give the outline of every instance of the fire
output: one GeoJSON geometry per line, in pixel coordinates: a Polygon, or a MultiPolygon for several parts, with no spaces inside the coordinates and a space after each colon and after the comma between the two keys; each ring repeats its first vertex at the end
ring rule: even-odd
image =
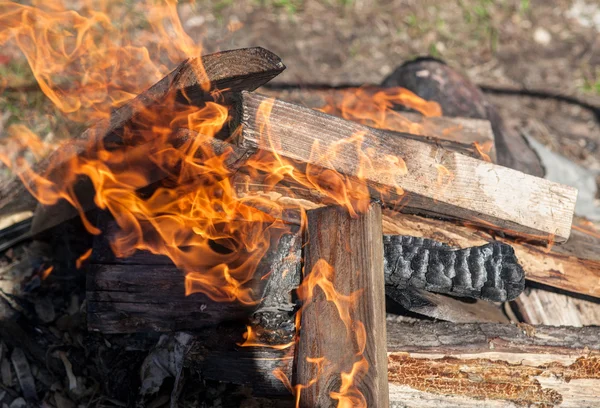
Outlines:
{"type": "MultiPolygon", "coordinates": [[[[217,138],[229,122],[228,109],[217,89],[211,100],[196,106],[183,104],[170,94],[158,104],[141,110],[131,124],[122,129],[119,146],[105,144],[95,138],[81,149],[84,154],[55,157],[45,174],[34,173],[22,156],[30,151],[38,161],[58,146],[44,143],[24,125],[12,125],[8,131],[10,136],[0,149],[0,160],[19,175],[32,194],[41,204],[52,205],[64,199],[77,209],[87,230],[94,235],[102,232],[88,219],[74,187],[82,178],[91,181],[96,206],[110,213],[120,229],[112,239],[111,246],[117,257],[127,257],[139,249],[167,256],[185,273],[186,294],[201,292],[213,300],[256,304],[261,299],[254,286],[257,265],[273,243],[290,228],[281,220],[286,204],[256,197],[239,197],[233,187],[228,160],[233,153],[231,149],[214,149],[217,138]]],[[[202,49],[184,31],[173,0],[126,3],[110,0],[81,5],[77,10],[69,10],[62,1],[34,2],[32,7],[8,1],[0,3],[0,44],[11,43],[19,47],[42,91],[61,111],[68,120],[87,124],[101,120],[95,131],[102,135],[114,111],[167,74],[172,66],[188,57],[201,55],[202,49]],[[140,22],[126,17],[145,14],[149,29],[131,36],[131,29],[140,22]]],[[[326,149],[316,144],[311,148],[316,163],[323,163],[346,151],[356,152],[358,159],[358,177],[352,178],[320,166],[303,165],[260,150],[237,171],[262,180],[272,188],[282,186],[292,193],[295,185],[317,193],[327,202],[343,206],[352,214],[364,211],[374,194],[359,180],[371,173],[394,179],[407,172],[406,163],[399,157],[377,157],[362,145],[363,135],[358,134],[326,149]]],[[[360,292],[344,295],[337,292],[331,281],[332,268],[323,261],[306,277],[298,292],[305,305],[309,303],[318,287],[334,305],[346,328],[346,335],[360,345],[351,368],[341,373],[341,389],[331,395],[341,407],[366,405],[355,383],[368,371],[368,364],[363,354],[367,334],[362,323],[351,319],[350,312],[360,292]]],[[[440,105],[422,100],[409,91],[395,88],[371,94],[362,89],[345,98],[340,107],[322,109],[371,126],[418,133],[392,106],[402,104],[430,116],[441,115],[440,105]]],[[[263,347],[256,330],[249,326],[243,346],[263,347]]],[[[327,356],[314,356],[310,360],[320,371],[337,368],[328,366],[327,356]]],[[[278,142],[267,125],[261,131],[262,143],[274,144],[278,142]]],[[[258,113],[269,119],[272,105],[265,103],[258,113]]],[[[92,254],[90,249],[77,260],[77,268],[92,254]]],[[[294,389],[299,402],[301,389],[309,384],[297,384],[294,389]]],[[[393,193],[402,196],[403,190],[398,186],[393,193]]],[[[42,272],[44,278],[52,271],[51,267],[42,272]]],[[[389,191],[379,191],[384,201],[389,191]]],[[[240,28],[239,24],[229,28],[233,31],[240,28]]],[[[275,348],[290,348],[290,343],[275,348]]]]}
{"type": "Polygon", "coordinates": [[[320,108],[321,111],[373,127],[420,135],[426,135],[427,131],[422,125],[412,122],[404,117],[402,113],[392,109],[397,106],[404,106],[415,110],[428,117],[442,116],[441,106],[437,102],[426,101],[407,89],[397,87],[374,92],[368,88],[351,89],[343,92],[341,100],[333,98],[329,98],[326,105],[320,108]]]}
{"type": "Polygon", "coordinates": [[[79,269],[82,267],[84,262],[91,257],[93,250],[91,247],[89,250],[88,250],[83,254],[76,260],[76,268],[79,269]]]}

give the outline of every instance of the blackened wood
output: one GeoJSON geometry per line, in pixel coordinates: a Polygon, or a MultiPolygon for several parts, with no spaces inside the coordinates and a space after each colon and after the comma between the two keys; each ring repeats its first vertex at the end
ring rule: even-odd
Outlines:
{"type": "Polygon", "coordinates": [[[299,338],[296,355],[295,376],[297,384],[306,385],[314,381],[309,387],[300,390],[300,407],[328,407],[338,405],[330,394],[340,391],[342,373],[352,373],[353,364],[363,356],[368,364],[368,373],[354,378],[354,385],[364,398],[367,406],[388,407],[385,312],[383,266],[383,247],[381,227],[381,207],[372,203],[367,211],[353,218],[342,207],[326,207],[307,212],[307,226],[305,252],[305,285],[325,262],[333,269],[329,280],[339,294],[347,296],[358,293],[352,306],[342,304],[341,308],[349,308],[348,313],[349,322],[344,322],[334,304],[322,290],[316,290],[312,299],[303,299],[299,338]],[[353,337],[363,335],[358,322],[364,325],[366,340],[364,351],[360,349],[360,340],[353,337]],[[310,358],[324,358],[322,365],[315,364],[310,358]]]}
{"type": "Polygon", "coordinates": [[[90,265],[87,277],[88,329],[107,333],[126,333],[148,331],[192,330],[231,320],[247,320],[253,314],[260,314],[263,319],[275,319],[274,326],[293,311],[294,305],[291,298],[291,291],[298,286],[300,277],[301,239],[298,227],[291,226],[291,231],[272,242],[269,251],[261,261],[249,286],[255,290],[256,298],[263,301],[257,305],[248,307],[235,302],[216,302],[200,292],[185,297],[185,274],[179,270],[166,258],[139,251],[132,257],[123,260],[115,257],[106,243],[95,245],[94,261],[102,260],[110,263],[90,265]]]}
{"type": "Polygon", "coordinates": [[[385,235],[384,240],[384,266],[386,278],[386,284],[400,288],[412,287],[432,292],[442,293],[500,302],[514,299],[523,291],[525,283],[525,274],[510,246],[499,242],[494,242],[481,246],[462,249],[456,249],[437,241],[409,236],[397,236],[385,235]]]}
{"type": "MultiPolygon", "coordinates": [[[[177,99],[187,103],[201,103],[212,98],[211,92],[217,90],[239,91],[243,89],[252,90],[267,82],[286,68],[276,55],[260,47],[227,51],[188,59],[183,62],[168,75],[134,99],[112,113],[110,120],[102,121],[67,143],[33,166],[34,172],[46,176],[50,176],[72,157],[83,153],[92,146],[109,141],[113,144],[118,144],[120,139],[119,133],[138,113],[155,104],[160,104],[166,97],[174,92],[178,93],[177,99]]],[[[28,210],[33,211],[38,203],[25,187],[19,177],[15,176],[0,185],[0,216],[28,210]]]]}
{"type": "MultiPolygon", "coordinates": [[[[437,219],[409,214],[403,214],[384,208],[383,221],[384,234],[413,236],[427,238],[442,242],[456,248],[465,248],[484,245],[490,242],[499,241],[511,246],[526,274],[526,278],[546,285],[589,296],[600,297],[600,287],[597,283],[600,278],[600,239],[594,231],[582,232],[583,225],[579,225],[576,220],[570,239],[564,244],[551,246],[539,245],[501,236],[486,228],[478,228],[437,219]]],[[[299,217],[292,210],[305,209],[314,209],[329,203],[323,196],[305,188],[294,186],[287,188],[273,188],[258,180],[251,180],[239,173],[235,175],[238,195],[248,198],[254,196],[276,200],[291,209],[283,213],[285,220],[294,223],[299,223],[299,217]],[[291,191],[295,197],[289,197],[291,191]]]]}
{"type": "Polygon", "coordinates": [[[526,278],[546,285],[589,296],[600,297],[600,259],[598,259],[599,250],[593,251],[594,246],[600,247],[600,243],[595,245],[591,242],[594,238],[590,235],[574,234],[568,245],[572,252],[568,254],[561,253],[561,247],[556,245],[550,248],[501,237],[487,231],[434,219],[404,214],[400,214],[390,211],[384,211],[384,231],[389,234],[409,235],[430,238],[443,242],[454,247],[465,248],[482,245],[496,241],[502,242],[510,245],[514,250],[519,263],[524,269],[526,278]]]}
{"type": "Polygon", "coordinates": [[[360,177],[367,185],[376,189],[391,189],[385,202],[401,204],[402,211],[411,211],[461,220],[515,236],[523,236],[531,240],[563,242],[569,237],[577,190],[572,188],[469,157],[418,141],[405,138],[399,134],[372,128],[299,106],[247,92],[241,92],[236,114],[241,127],[239,143],[244,147],[272,151],[287,158],[333,170],[350,177],[360,177]],[[338,145],[356,135],[362,135],[361,154],[367,156],[368,160],[358,154],[356,144],[338,145]],[[260,131],[264,128],[268,129],[271,143],[267,143],[260,131]],[[270,108],[269,120],[260,113],[261,106],[270,108]],[[315,142],[319,143],[319,154],[326,154],[326,160],[314,153],[315,142]],[[406,169],[393,162],[403,159],[406,169]],[[327,150],[337,146],[337,155],[327,150]],[[395,187],[402,188],[403,195],[397,194],[395,187]],[[366,160],[370,165],[359,168],[366,160]]]}

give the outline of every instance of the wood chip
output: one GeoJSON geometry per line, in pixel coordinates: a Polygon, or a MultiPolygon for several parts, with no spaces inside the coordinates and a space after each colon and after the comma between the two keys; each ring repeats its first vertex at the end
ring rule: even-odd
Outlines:
{"type": "Polygon", "coordinates": [[[23,396],[28,400],[37,400],[37,394],[34,379],[32,375],[29,363],[22,349],[20,348],[15,348],[11,356],[11,360],[17,376],[23,396]]]}

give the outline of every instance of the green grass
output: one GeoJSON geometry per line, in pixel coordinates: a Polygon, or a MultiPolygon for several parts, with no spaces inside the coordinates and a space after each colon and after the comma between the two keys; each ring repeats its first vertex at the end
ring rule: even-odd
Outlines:
{"type": "Polygon", "coordinates": [[[303,5],[304,1],[302,0],[255,0],[264,7],[269,7],[277,9],[278,8],[285,9],[288,13],[288,14],[292,15],[296,14],[303,5]]]}
{"type": "Polygon", "coordinates": [[[582,92],[593,94],[600,95],[600,78],[598,78],[594,80],[586,80],[581,88],[582,92]]]}

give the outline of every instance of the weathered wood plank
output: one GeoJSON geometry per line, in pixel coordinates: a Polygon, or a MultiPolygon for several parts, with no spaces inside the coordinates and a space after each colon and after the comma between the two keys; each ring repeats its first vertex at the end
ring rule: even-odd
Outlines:
{"type": "Polygon", "coordinates": [[[561,292],[545,287],[533,287],[528,289],[510,304],[525,323],[558,326],[571,326],[580,327],[590,325],[596,325],[600,326],[600,300],[561,292]]]}
{"type": "Polygon", "coordinates": [[[395,111],[390,108],[384,113],[380,112],[369,117],[369,112],[358,111],[356,116],[345,114],[343,110],[355,110],[356,106],[376,108],[370,101],[376,93],[384,92],[388,95],[393,94],[393,89],[374,86],[357,88],[329,89],[318,89],[301,87],[280,89],[277,85],[271,86],[267,85],[259,90],[265,95],[312,108],[322,110],[330,114],[378,128],[424,136],[466,144],[472,144],[476,143],[483,149],[489,149],[486,153],[492,161],[496,163],[496,150],[494,144],[494,134],[489,120],[464,117],[452,117],[444,116],[428,117],[416,112],[395,111]],[[379,122],[373,124],[373,119],[379,122]]]}
{"type": "Polygon", "coordinates": [[[87,277],[88,329],[105,333],[124,333],[152,331],[192,330],[234,320],[247,321],[252,314],[260,312],[290,313],[294,308],[290,292],[297,287],[300,281],[301,239],[299,228],[291,226],[290,231],[271,243],[271,247],[259,264],[253,279],[248,285],[255,291],[257,299],[263,299],[258,305],[246,306],[236,302],[217,302],[202,293],[196,293],[186,296],[185,283],[185,274],[179,270],[166,258],[140,251],[124,261],[106,254],[112,254],[102,238],[95,245],[94,261],[101,260],[112,263],[90,265],[87,277]]]}
{"type": "Polygon", "coordinates": [[[388,201],[402,205],[402,211],[412,211],[462,220],[516,236],[523,236],[531,240],[564,242],[569,237],[576,196],[575,189],[479,160],[435,146],[401,136],[407,136],[371,128],[306,108],[243,91],[237,105],[237,115],[241,128],[239,143],[245,147],[275,152],[281,156],[333,170],[350,177],[359,177],[372,187],[390,189],[388,201]],[[362,139],[360,153],[354,143],[343,142],[358,134],[362,139]],[[271,142],[267,142],[266,135],[261,135],[261,128],[267,129],[271,142]],[[270,115],[258,114],[261,109],[270,111],[270,115]],[[398,194],[400,187],[405,194],[398,194]],[[368,165],[360,166],[365,161],[368,165]]]}
{"type": "Polygon", "coordinates": [[[301,407],[328,407],[337,406],[337,402],[364,401],[365,406],[388,407],[385,310],[383,267],[383,245],[381,227],[381,207],[372,203],[365,213],[353,218],[341,207],[327,207],[307,212],[307,226],[305,252],[305,274],[299,295],[303,302],[301,313],[301,325],[296,353],[295,377],[297,384],[303,385],[299,397],[301,407]],[[340,374],[355,372],[355,378],[347,383],[340,374]],[[324,358],[322,363],[316,364],[315,359],[324,358]],[[325,284],[319,279],[326,279],[325,284]]]}

